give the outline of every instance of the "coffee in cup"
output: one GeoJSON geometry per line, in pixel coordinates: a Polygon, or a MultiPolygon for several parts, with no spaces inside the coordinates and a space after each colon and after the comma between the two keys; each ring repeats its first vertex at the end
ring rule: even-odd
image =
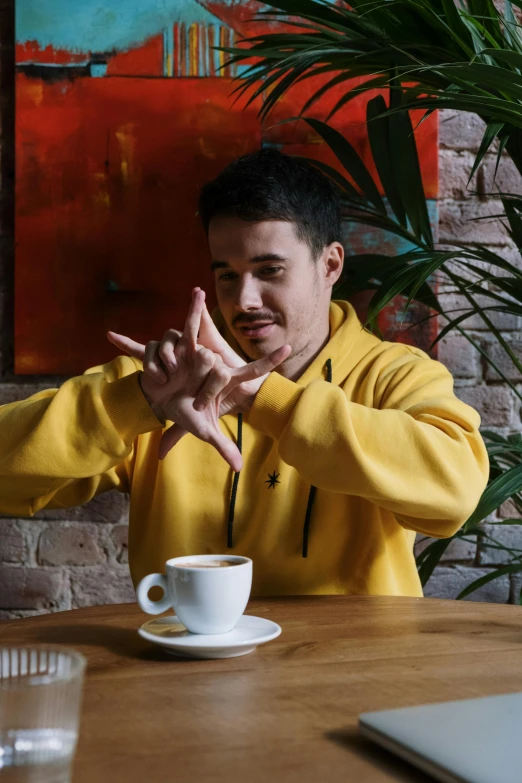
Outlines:
{"type": "Polygon", "coordinates": [[[174,558],[167,561],[164,574],[150,574],[142,579],[136,589],[137,600],[141,610],[154,615],[173,609],[178,618],[190,632],[201,634],[220,634],[229,632],[236,624],[244,612],[250,595],[252,580],[252,562],[249,558],[232,555],[198,555],[174,558]],[[152,586],[160,586],[165,594],[159,601],[153,601],[147,596],[152,586]]]}
{"type": "Polygon", "coordinates": [[[241,564],[235,561],[227,560],[214,560],[212,561],[192,561],[182,564],[186,568],[188,567],[193,568],[219,568],[235,566],[241,564]]]}

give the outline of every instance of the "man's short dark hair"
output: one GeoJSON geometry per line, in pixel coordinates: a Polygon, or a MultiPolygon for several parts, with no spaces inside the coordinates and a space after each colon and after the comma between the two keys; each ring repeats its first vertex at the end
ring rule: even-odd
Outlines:
{"type": "Polygon", "coordinates": [[[328,178],[307,161],[284,154],[272,148],[266,148],[240,157],[227,166],[215,179],[204,186],[200,194],[199,211],[206,233],[214,216],[232,216],[247,221],[287,221],[294,224],[298,238],[309,246],[315,259],[331,242],[341,241],[341,207],[335,188],[328,178]]]}

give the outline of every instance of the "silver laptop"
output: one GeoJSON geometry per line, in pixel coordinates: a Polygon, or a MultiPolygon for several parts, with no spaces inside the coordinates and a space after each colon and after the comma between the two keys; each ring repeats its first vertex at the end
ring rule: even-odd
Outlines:
{"type": "Polygon", "coordinates": [[[403,758],[443,783],[516,783],[522,780],[522,693],[450,702],[362,714],[358,720],[361,734],[403,758]]]}

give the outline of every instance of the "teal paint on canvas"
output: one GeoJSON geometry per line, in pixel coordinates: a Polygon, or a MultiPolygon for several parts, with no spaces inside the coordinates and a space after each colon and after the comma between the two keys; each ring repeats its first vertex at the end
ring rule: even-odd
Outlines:
{"type": "Polygon", "coordinates": [[[16,32],[18,41],[36,41],[42,49],[48,46],[73,52],[106,52],[114,50],[127,50],[178,22],[188,25],[195,23],[211,25],[223,23],[195,0],[55,0],[51,3],[40,0],[16,0],[16,32]]]}

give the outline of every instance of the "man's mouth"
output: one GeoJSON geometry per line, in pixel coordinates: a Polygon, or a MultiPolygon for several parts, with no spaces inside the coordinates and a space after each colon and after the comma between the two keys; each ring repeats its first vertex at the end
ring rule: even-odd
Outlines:
{"type": "Polygon", "coordinates": [[[260,338],[266,336],[275,324],[272,322],[265,322],[256,322],[245,325],[239,325],[235,328],[238,328],[243,336],[250,338],[260,338]]]}

